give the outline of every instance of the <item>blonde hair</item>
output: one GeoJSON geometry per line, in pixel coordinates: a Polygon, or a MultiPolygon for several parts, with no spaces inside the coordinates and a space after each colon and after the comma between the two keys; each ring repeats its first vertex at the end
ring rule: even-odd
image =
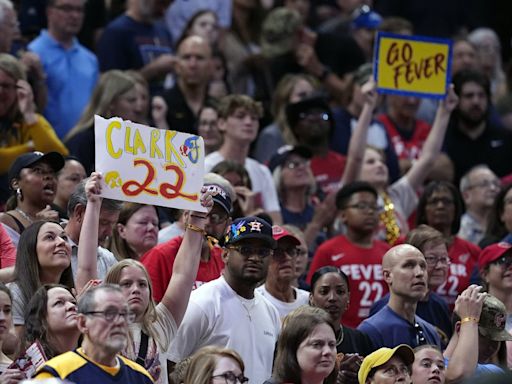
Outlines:
{"type": "MultiPolygon", "coordinates": [[[[4,71],[7,75],[13,78],[16,82],[19,80],[26,80],[26,70],[24,65],[12,55],[4,53],[0,53],[0,70],[4,71]]],[[[12,121],[18,121],[22,118],[18,108],[18,103],[14,102],[10,109],[7,113],[8,118],[12,121]]]]}
{"type": "Polygon", "coordinates": [[[307,81],[316,91],[320,88],[319,82],[312,76],[307,74],[286,74],[278,83],[274,91],[271,107],[271,112],[275,121],[282,133],[285,144],[296,145],[297,143],[297,139],[293,133],[287,121],[286,112],[286,107],[289,103],[289,99],[296,84],[301,80],[307,81]]]}
{"type": "Polygon", "coordinates": [[[133,76],[126,72],[118,70],[111,70],[102,74],[96,87],[94,90],[89,103],[86,107],[81,117],[77,123],[64,138],[65,142],[69,141],[72,137],[92,126],[94,122],[94,115],[96,114],[106,118],[112,117],[109,111],[110,107],[116,100],[120,96],[129,91],[136,86],[137,81],[133,76]]]}
{"type": "Polygon", "coordinates": [[[157,316],[156,311],[156,305],[153,299],[153,292],[151,280],[146,269],[143,264],[136,260],[132,259],[124,259],[111,267],[108,272],[104,280],[104,284],[110,284],[119,285],[123,269],[127,267],[136,267],[142,270],[147,281],[149,290],[149,298],[148,305],[143,314],[142,323],[142,329],[158,343],[162,350],[165,350],[169,347],[160,344],[161,342],[153,330],[153,324],[156,320],[157,316]]]}

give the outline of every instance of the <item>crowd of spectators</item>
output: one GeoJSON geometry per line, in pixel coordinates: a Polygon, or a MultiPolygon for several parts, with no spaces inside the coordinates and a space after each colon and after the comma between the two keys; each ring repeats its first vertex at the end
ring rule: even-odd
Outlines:
{"type": "Polygon", "coordinates": [[[192,384],[203,383],[305,384],[456,383],[468,379],[484,382],[490,374],[506,374],[512,367],[512,75],[512,27],[503,18],[512,8],[507,2],[355,0],[0,0],[0,384],[55,377],[72,382],[192,384]],[[200,201],[206,213],[101,198],[103,176],[95,166],[95,114],[203,137],[205,174],[200,201]],[[374,42],[377,31],[448,38],[452,41],[450,82],[443,100],[379,93],[373,77],[374,42]]]}

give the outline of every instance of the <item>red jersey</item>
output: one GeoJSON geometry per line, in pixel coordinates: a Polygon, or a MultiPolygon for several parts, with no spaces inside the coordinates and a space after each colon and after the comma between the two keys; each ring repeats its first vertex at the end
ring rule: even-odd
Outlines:
{"type": "Polygon", "coordinates": [[[317,184],[325,195],[331,192],[338,190],[345,166],[346,161],[346,157],[336,152],[329,150],[325,157],[315,156],[311,159],[311,168],[317,184]]]}
{"type": "Polygon", "coordinates": [[[430,126],[426,122],[419,120],[415,120],[415,124],[414,131],[411,138],[408,140],[401,136],[394,123],[390,118],[389,115],[383,114],[378,116],[378,120],[384,125],[393,145],[398,158],[401,159],[407,159],[411,160],[418,159],[422,148],[427,138],[430,131],[430,126]]]}
{"type": "MultiPolygon", "coordinates": [[[[164,243],[158,245],[144,254],[140,261],[146,267],[152,283],[153,293],[153,297],[155,301],[160,302],[166,290],[172,275],[173,266],[175,258],[184,237],[178,236],[164,243]]],[[[205,283],[218,278],[224,268],[224,264],[221,257],[222,251],[220,247],[214,247],[210,253],[210,259],[206,262],[201,259],[193,288],[194,289],[205,283]]]]}
{"type": "Polygon", "coordinates": [[[452,311],[453,310],[456,298],[461,293],[470,285],[470,281],[474,270],[477,266],[478,258],[480,251],[479,247],[459,237],[455,236],[453,241],[448,250],[451,263],[448,272],[447,279],[436,291],[447,303],[452,311]]]}
{"type": "Polygon", "coordinates": [[[388,244],[382,241],[374,240],[371,248],[363,248],[351,243],[344,235],[339,235],[325,242],[319,246],[314,256],[308,273],[307,280],[310,284],[313,273],[318,269],[325,266],[333,266],[337,267],[349,277],[350,291],[350,304],[347,310],[343,316],[343,324],[349,327],[356,328],[362,320],[368,317],[370,308],[374,302],[378,300],[385,295],[388,291],[387,285],[384,281],[382,271],[382,261],[383,255],[391,248],[388,244]]]}

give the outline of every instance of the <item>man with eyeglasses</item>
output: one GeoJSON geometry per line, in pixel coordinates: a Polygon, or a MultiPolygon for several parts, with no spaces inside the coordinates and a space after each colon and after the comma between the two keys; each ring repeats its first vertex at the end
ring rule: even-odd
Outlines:
{"type": "Polygon", "coordinates": [[[222,256],[225,263],[223,275],[218,279],[205,284],[192,292],[186,313],[168,354],[171,361],[177,362],[189,356],[203,346],[212,345],[234,349],[240,354],[245,364],[245,373],[252,383],[262,383],[271,375],[274,351],[280,328],[279,314],[275,307],[254,289],[265,279],[270,260],[276,247],[276,241],[273,237],[271,225],[261,218],[249,216],[235,220],[229,227],[224,240],[224,248],[222,256]]]}
{"type": "Polygon", "coordinates": [[[418,302],[424,298],[427,292],[427,263],[423,254],[414,246],[407,244],[402,244],[391,248],[384,256],[382,262],[382,271],[384,279],[389,288],[390,296],[388,304],[374,315],[361,323],[358,329],[368,335],[376,348],[385,347],[391,348],[401,344],[406,344],[412,347],[427,344],[441,346],[440,338],[434,326],[417,315],[416,310],[418,302]]]}
{"type": "Polygon", "coordinates": [[[284,318],[291,311],[303,305],[307,305],[309,301],[309,292],[292,286],[292,283],[295,279],[295,261],[299,251],[300,241],[298,238],[281,226],[274,225],[272,228],[273,237],[277,242],[277,247],[274,251],[269,263],[268,272],[264,284],[255,289],[274,305],[278,311],[281,318],[284,318]]]}
{"type": "Polygon", "coordinates": [[[337,191],[340,185],[340,181],[345,167],[345,156],[342,155],[330,149],[330,139],[334,129],[334,122],[332,118],[332,114],[329,106],[324,98],[319,96],[313,96],[295,103],[289,104],[286,108],[286,113],[287,121],[291,129],[297,140],[298,144],[307,148],[312,152],[311,167],[318,186],[324,194],[337,191]]]}
{"type": "Polygon", "coordinates": [[[461,178],[460,185],[460,189],[466,208],[466,212],[462,215],[459,229],[458,236],[476,245],[483,239],[486,232],[488,218],[493,206],[496,196],[500,190],[501,186],[499,179],[493,171],[485,164],[481,164],[473,167],[461,178]]]}
{"type": "Polygon", "coordinates": [[[48,101],[44,111],[44,115],[52,125],[59,138],[63,138],[78,121],[91,96],[99,75],[99,65],[96,56],[90,51],[78,42],[76,36],[81,29],[84,17],[84,6],[85,0],[48,0],[46,6],[48,28],[41,31],[40,35],[28,45],[29,50],[37,54],[42,62],[46,76],[46,82],[48,89],[48,101]]]}
{"type": "Polygon", "coordinates": [[[77,384],[86,383],[105,383],[145,384],[153,383],[151,376],[143,367],[119,354],[126,346],[129,341],[128,333],[129,324],[134,321],[134,314],[130,312],[124,296],[120,288],[114,285],[103,285],[86,290],[80,298],[78,304],[77,326],[83,336],[81,347],[58,356],[48,361],[41,367],[36,376],[36,380],[57,377],[77,384]]]}
{"type": "MultiPolygon", "coordinates": [[[[229,182],[220,175],[209,173],[204,176],[204,185],[213,191],[214,206],[206,218],[205,230],[204,234],[207,240],[203,244],[201,252],[201,258],[196,278],[194,282],[194,289],[207,282],[216,279],[220,276],[224,266],[221,255],[222,250],[217,244],[223,237],[227,227],[231,221],[232,202],[236,196],[233,188],[229,182]]],[[[141,261],[147,270],[152,282],[154,300],[158,302],[162,299],[170,280],[176,256],[183,239],[181,235],[154,247],[141,257],[141,261]]],[[[192,213],[187,211],[183,213],[185,222],[192,213]]]]}

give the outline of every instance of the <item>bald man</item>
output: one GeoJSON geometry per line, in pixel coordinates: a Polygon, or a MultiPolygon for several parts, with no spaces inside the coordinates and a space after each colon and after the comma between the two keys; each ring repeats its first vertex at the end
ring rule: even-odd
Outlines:
{"type": "Polygon", "coordinates": [[[177,49],[177,61],[175,67],[175,71],[177,78],[175,86],[164,93],[163,97],[167,105],[167,113],[166,118],[169,129],[183,132],[197,134],[197,117],[199,112],[206,103],[211,103],[207,94],[208,87],[211,77],[211,59],[212,53],[208,42],[200,36],[190,36],[181,41],[177,49]]]}
{"type": "Polygon", "coordinates": [[[400,344],[407,344],[414,348],[423,344],[432,344],[440,346],[440,339],[435,327],[415,314],[417,303],[428,295],[427,280],[427,264],[424,256],[416,247],[406,244],[393,247],[384,255],[382,263],[383,277],[389,288],[390,296],[388,304],[373,316],[362,322],[358,328],[369,336],[375,348],[387,347],[392,348],[400,344]]]}

